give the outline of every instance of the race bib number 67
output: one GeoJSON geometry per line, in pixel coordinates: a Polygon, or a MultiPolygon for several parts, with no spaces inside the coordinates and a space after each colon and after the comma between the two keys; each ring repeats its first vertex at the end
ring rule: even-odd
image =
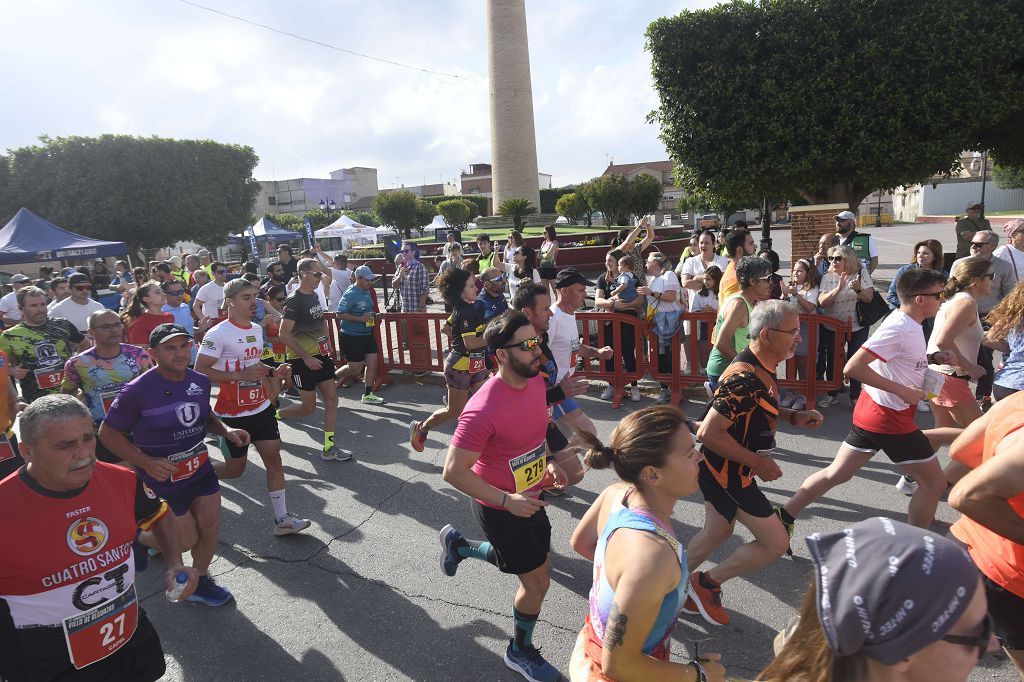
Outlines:
{"type": "Polygon", "coordinates": [[[541,482],[544,478],[546,466],[546,444],[543,439],[540,444],[532,450],[510,460],[509,464],[515,483],[515,490],[517,494],[529,490],[541,482]]]}

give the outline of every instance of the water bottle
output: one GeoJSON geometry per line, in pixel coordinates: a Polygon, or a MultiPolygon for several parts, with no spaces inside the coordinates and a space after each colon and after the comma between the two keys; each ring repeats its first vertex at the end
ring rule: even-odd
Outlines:
{"type": "Polygon", "coordinates": [[[165,593],[168,600],[174,602],[178,601],[185,589],[188,581],[188,574],[183,571],[176,573],[173,587],[165,593]]]}

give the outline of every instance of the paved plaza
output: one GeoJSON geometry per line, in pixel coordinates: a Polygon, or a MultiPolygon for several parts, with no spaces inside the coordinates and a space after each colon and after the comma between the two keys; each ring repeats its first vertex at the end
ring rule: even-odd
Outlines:
{"type": "MultiPolygon", "coordinates": [[[[431,433],[425,452],[413,452],[408,444],[408,421],[425,416],[439,404],[443,388],[438,376],[419,380],[404,378],[379,392],[389,402],[382,406],[360,405],[358,386],[343,390],[336,435],[338,446],[355,453],[355,462],[323,462],[318,458],[321,414],[281,425],[290,510],[314,522],[307,534],[274,538],[260,459],[251,451],[249,468],[241,479],[223,483],[222,542],[210,571],[236,598],[223,608],[168,603],[162,592],[163,561],[156,557],[138,583],[142,600],[161,635],[169,661],[167,680],[521,680],[500,660],[511,631],[511,600],[516,581],[482,562],[465,561],[454,578],[446,578],[439,569],[437,530],[448,522],[478,538],[468,499],[441,480],[441,467],[454,424],[431,433]]],[[[721,651],[731,677],[750,680],[770,660],[772,639],[792,615],[810,581],[813,569],[804,542],[794,539],[794,556],[725,586],[723,603],[733,616],[730,626],[713,629],[697,617],[682,617],[674,633],[673,655],[680,659],[695,640],[703,651],[721,651]]],[[[615,478],[610,471],[592,472],[566,497],[551,500],[549,513],[553,529],[552,583],[535,637],[548,660],[564,670],[586,611],[592,566],[569,548],[570,533],[598,492],[615,478]]],[[[835,530],[874,514],[905,518],[907,499],[893,487],[899,475],[881,454],[852,481],[810,507],[797,526],[798,535],[835,530]]],[[[826,424],[815,433],[781,425],[776,456],[785,473],[782,478],[762,486],[773,503],[786,500],[809,473],[829,463],[850,424],[851,409],[844,394],[839,405],[825,410],[826,424]]],[[[952,240],[952,225],[913,225],[870,230],[879,239],[881,276],[908,261],[914,241],[937,235],[948,245],[952,240]]],[[[652,404],[656,389],[649,383],[640,404],[628,402],[618,411],[596,398],[601,389],[595,385],[581,403],[605,439],[627,410],[652,404]]],[[[685,543],[702,526],[703,510],[699,494],[676,505],[675,529],[685,543]]],[[[971,680],[1012,680],[1017,677],[1000,652],[975,671],[971,680]]],[[[944,532],[956,515],[942,503],[935,529],[944,532]]],[[[788,260],[789,232],[774,232],[775,248],[788,260]]],[[[743,531],[710,559],[719,560],[748,537],[743,531]]],[[[702,404],[690,401],[683,406],[688,415],[699,418],[702,404]]],[[[918,415],[920,424],[930,426],[931,415],[918,415]]]]}

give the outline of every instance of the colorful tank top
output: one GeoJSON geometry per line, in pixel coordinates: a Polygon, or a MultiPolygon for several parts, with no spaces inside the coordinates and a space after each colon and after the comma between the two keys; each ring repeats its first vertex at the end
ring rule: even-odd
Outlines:
{"type": "Polygon", "coordinates": [[[589,613],[591,625],[598,639],[603,641],[607,621],[615,594],[604,573],[604,564],[607,542],[618,528],[628,528],[653,533],[666,540],[676,552],[681,568],[680,582],[674,590],[665,595],[654,624],[642,647],[644,654],[652,655],[655,649],[667,641],[686,599],[687,585],[687,567],[684,549],[671,529],[663,527],[654,516],[643,510],[625,507],[632,489],[624,496],[621,505],[611,513],[599,538],[594,557],[593,582],[589,598],[589,613]]]}

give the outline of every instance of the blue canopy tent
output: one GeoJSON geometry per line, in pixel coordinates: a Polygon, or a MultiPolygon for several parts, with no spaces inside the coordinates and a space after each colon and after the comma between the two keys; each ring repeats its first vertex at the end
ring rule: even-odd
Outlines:
{"type": "Polygon", "coordinates": [[[21,208],[16,214],[0,231],[0,265],[11,264],[126,255],[127,251],[126,243],[92,239],[68,231],[56,226],[25,208],[21,208]]]}
{"type": "MultiPolygon", "coordinates": [[[[257,244],[260,245],[260,250],[265,252],[265,255],[269,255],[269,243],[281,244],[304,238],[302,233],[283,228],[264,216],[258,220],[252,227],[257,244]]],[[[250,240],[250,234],[248,229],[239,235],[232,235],[229,239],[230,243],[248,245],[250,240]]]]}

